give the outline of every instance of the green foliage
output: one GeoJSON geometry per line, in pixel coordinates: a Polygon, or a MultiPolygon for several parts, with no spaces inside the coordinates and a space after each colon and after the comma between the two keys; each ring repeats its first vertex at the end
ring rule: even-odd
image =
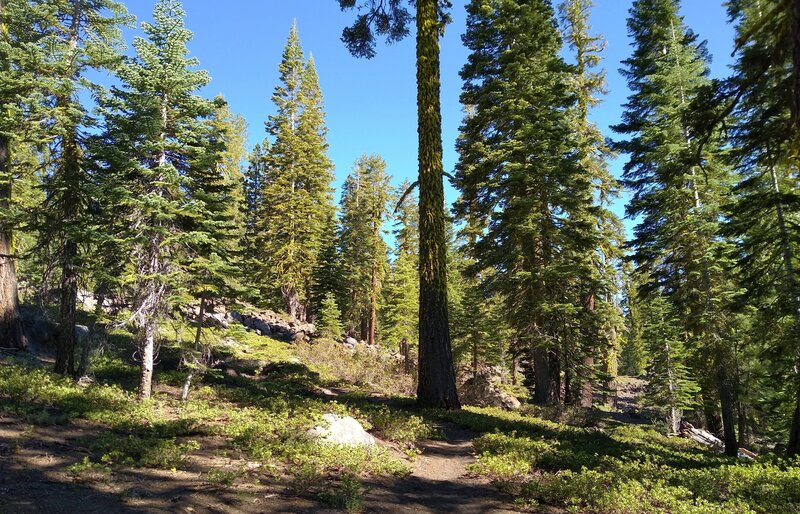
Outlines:
{"type": "Polygon", "coordinates": [[[265,124],[272,143],[263,147],[263,164],[257,161],[251,163],[254,173],[251,187],[259,183],[263,188],[251,208],[256,213],[254,231],[256,239],[254,250],[257,275],[279,293],[290,316],[305,320],[312,300],[313,274],[318,264],[327,226],[333,210],[330,182],[333,178],[333,166],[327,155],[328,147],[321,94],[313,58],[305,62],[296,26],[293,25],[279,66],[280,84],[276,87],[272,99],[278,111],[265,124]]]}
{"type": "Polygon", "coordinates": [[[344,332],[341,321],[341,313],[338,307],[333,293],[328,292],[322,302],[318,317],[315,324],[321,336],[336,340],[340,338],[344,332]]]}
{"type": "Polygon", "coordinates": [[[776,460],[765,456],[761,462],[738,461],[698,448],[690,440],[665,437],[649,427],[622,426],[601,431],[581,429],[493,409],[468,408],[464,413],[449,416],[453,421],[487,433],[474,441],[478,459],[470,470],[491,479],[527,506],[547,505],[578,513],[597,514],[671,513],[676,512],[698,514],[791,512],[798,509],[800,470],[796,462],[776,460]]]}
{"type": "Polygon", "coordinates": [[[374,344],[378,304],[387,266],[387,247],[382,236],[383,223],[388,214],[388,206],[390,197],[389,184],[385,161],[377,155],[364,155],[358,160],[342,186],[340,242],[340,270],[346,279],[343,287],[342,308],[346,332],[374,344]]]}

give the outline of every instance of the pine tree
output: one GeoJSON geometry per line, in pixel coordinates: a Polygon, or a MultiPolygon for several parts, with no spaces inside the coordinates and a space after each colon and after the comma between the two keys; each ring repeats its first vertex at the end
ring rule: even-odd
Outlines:
{"type": "MultiPolygon", "coordinates": [[[[455,409],[460,408],[455,383],[448,312],[446,216],[444,210],[440,81],[440,55],[439,40],[449,19],[448,11],[452,6],[451,0],[417,0],[411,3],[416,9],[414,18],[402,1],[371,0],[358,8],[367,10],[358,16],[354,24],[344,30],[342,39],[355,56],[371,58],[375,55],[375,34],[385,36],[389,42],[402,40],[408,33],[408,26],[413,18],[416,22],[417,96],[419,146],[418,144],[420,207],[420,248],[419,277],[420,287],[419,360],[417,402],[422,406],[455,409]]],[[[354,8],[357,4],[351,0],[337,0],[342,9],[354,8]]]]}
{"type": "Polygon", "coordinates": [[[735,379],[732,373],[734,356],[730,339],[732,318],[728,313],[736,290],[726,270],[730,268],[731,244],[719,236],[721,213],[732,179],[730,170],[721,163],[720,145],[718,134],[698,153],[697,141],[690,135],[690,103],[708,83],[708,57],[703,44],[697,43],[697,36],[687,29],[678,13],[677,0],[637,0],[631,9],[628,24],[634,52],[624,63],[624,75],[632,92],[625,107],[622,123],[613,129],[630,138],[614,145],[629,158],[624,168],[625,183],[633,192],[627,215],[641,217],[631,244],[638,272],[648,275],[651,291],[664,291],[676,316],[684,322],[685,345],[692,353],[693,371],[708,378],[701,384],[705,398],[718,398],[725,430],[726,454],[737,455],[734,403],[735,379]]]}
{"type": "Polygon", "coordinates": [[[341,269],[344,280],[344,316],[347,333],[358,335],[372,345],[376,343],[377,316],[379,301],[387,260],[387,248],[382,236],[383,223],[387,215],[389,199],[389,178],[385,172],[386,163],[378,156],[363,155],[356,163],[353,170],[344,182],[341,203],[341,232],[340,237],[341,269]]]}
{"type": "Polygon", "coordinates": [[[159,323],[163,319],[173,294],[186,278],[181,271],[178,252],[187,241],[187,234],[178,223],[181,217],[191,213],[187,204],[188,173],[195,157],[205,149],[202,137],[206,124],[204,120],[212,114],[212,104],[194,93],[210,81],[206,72],[194,70],[199,61],[188,56],[187,44],[193,35],[184,25],[185,12],[178,0],[159,0],[154,9],[154,22],[141,24],[147,38],[136,38],[133,44],[137,56],[122,65],[118,73],[123,86],[113,90],[113,96],[104,101],[109,126],[98,151],[107,163],[103,195],[107,208],[119,213],[117,238],[129,252],[130,259],[120,280],[133,286],[132,321],[137,331],[137,356],[141,363],[139,398],[150,397],[159,323]]]}
{"type": "Polygon", "coordinates": [[[733,144],[732,160],[743,176],[735,191],[736,199],[730,210],[729,231],[740,243],[742,283],[747,284],[751,304],[760,307],[756,326],[769,326],[769,330],[760,332],[758,339],[767,345],[759,350],[770,356],[774,384],[793,383],[794,387],[779,395],[776,403],[796,405],[790,422],[782,413],[775,417],[790,425],[787,451],[791,456],[800,454],[800,348],[800,290],[796,269],[798,248],[793,219],[798,215],[797,204],[798,191],[795,178],[800,140],[800,6],[795,2],[768,2],[760,0],[729,1],[730,16],[737,24],[736,52],[738,57],[732,77],[721,84],[718,95],[711,99],[711,106],[700,102],[696,109],[708,108],[715,120],[700,130],[707,140],[724,120],[733,144]],[[786,325],[787,318],[792,320],[791,326],[786,325]],[[773,304],[778,308],[763,308],[773,304]]]}
{"type": "Polygon", "coordinates": [[[306,321],[313,285],[313,272],[316,267],[326,225],[333,209],[330,183],[333,179],[332,164],[327,156],[327,145],[321,94],[313,59],[304,64],[302,50],[296,26],[292,26],[280,66],[280,84],[272,96],[278,112],[266,123],[268,134],[274,137],[267,156],[259,227],[257,231],[260,235],[259,258],[261,265],[279,290],[289,316],[306,321]]]}
{"type": "Polygon", "coordinates": [[[18,349],[25,348],[27,343],[22,327],[19,310],[17,267],[18,247],[14,240],[15,229],[26,217],[16,197],[20,183],[31,179],[35,173],[31,161],[17,158],[26,153],[26,147],[31,141],[24,141],[21,135],[33,132],[39,126],[36,122],[44,107],[41,102],[44,86],[41,82],[42,69],[47,61],[46,46],[38,44],[47,34],[47,29],[53,26],[47,22],[50,7],[44,3],[21,0],[1,0],[0,6],[0,104],[4,105],[0,113],[0,347],[18,349]]]}
{"type": "Polygon", "coordinates": [[[187,400],[192,380],[197,371],[202,371],[206,355],[211,352],[202,342],[202,331],[207,307],[219,301],[235,300],[243,288],[236,279],[236,259],[243,230],[240,221],[243,199],[241,164],[244,156],[244,125],[241,117],[233,117],[223,97],[217,96],[213,116],[200,128],[199,148],[193,156],[186,171],[186,187],[188,206],[182,213],[182,230],[186,232],[180,266],[185,278],[181,286],[187,297],[187,302],[199,302],[193,347],[183,349],[183,360],[189,369],[182,393],[182,399],[187,400]]]}
{"type": "Polygon", "coordinates": [[[45,91],[54,106],[47,112],[50,140],[49,158],[55,167],[44,184],[47,195],[33,224],[39,235],[38,250],[48,255],[50,260],[47,265],[60,270],[60,286],[59,331],[54,369],[57,373],[70,374],[74,372],[75,335],[74,331],[79,278],[87,276],[85,257],[92,251],[90,247],[98,239],[89,211],[93,193],[93,181],[85,134],[95,128],[96,122],[80,97],[100,88],[85,76],[91,71],[113,71],[121,59],[121,25],[128,23],[129,18],[122,4],[111,0],[87,0],[81,1],[49,0],[52,18],[47,19],[57,37],[47,41],[48,59],[52,64],[51,72],[43,77],[45,91]]]}
{"type": "Polygon", "coordinates": [[[382,339],[390,346],[396,346],[403,357],[405,373],[411,373],[412,354],[417,352],[419,330],[418,326],[419,306],[418,261],[419,236],[418,227],[418,202],[409,182],[405,180],[396,191],[394,197],[399,201],[393,215],[395,227],[393,233],[395,240],[394,256],[383,292],[383,306],[381,310],[382,330],[382,339]]]}
{"type": "Polygon", "coordinates": [[[341,313],[338,307],[335,296],[332,292],[327,292],[321,303],[318,319],[316,325],[320,335],[327,338],[334,339],[341,337],[344,332],[341,321],[341,313]]]}
{"type": "Polygon", "coordinates": [[[605,71],[598,68],[605,43],[601,37],[592,35],[588,20],[593,4],[592,0],[566,0],[559,7],[565,40],[574,52],[575,66],[572,81],[577,101],[571,112],[573,125],[579,136],[580,165],[584,173],[590,176],[593,186],[593,205],[575,214],[586,218],[585,224],[590,228],[585,236],[595,241],[594,245],[582,258],[585,272],[580,285],[584,311],[581,317],[582,346],[575,375],[580,387],[580,398],[583,406],[592,407],[592,381],[595,368],[595,355],[605,359],[605,375],[615,370],[618,347],[618,335],[622,330],[622,317],[616,301],[619,290],[618,266],[622,255],[621,249],[624,239],[622,223],[610,209],[610,205],[618,195],[620,186],[608,170],[608,160],[612,155],[599,128],[589,120],[590,109],[599,103],[598,95],[605,93],[605,71]]]}
{"type": "Polygon", "coordinates": [[[700,389],[692,377],[692,372],[686,365],[689,355],[681,333],[682,330],[669,301],[660,295],[642,303],[642,339],[651,358],[647,371],[648,383],[645,403],[663,411],[671,435],[680,433],[682,411],[694,406],[696,396],[700,389]]]}
{"type": "Polygon", "coordinates": [[[489,286],[504,298],[508,322],[533,363],[535,379],[534,396],[538,403],[560,402],[562,362],[572,369],[581,339],[579,318],[584,308],[582,287],[591,271],[585,257],[598,245],[588,212],[592,210],[592,176],[581,167],[580,156],[572,149],[580,147],[569,116],[575,102],[568,83],[572,70],[559,55],[561,43],[550,3],[537,0],[524,3],[476,0],[468,5],[467,32],[463,39],[471,53],[461,75],[465,82],[460,100],[468,108],[457,145],[460,154],[456,177],[461,196],[455,213],[467,217],[472,235],[468,250],[478,269],[493,269],[489,286]]]}

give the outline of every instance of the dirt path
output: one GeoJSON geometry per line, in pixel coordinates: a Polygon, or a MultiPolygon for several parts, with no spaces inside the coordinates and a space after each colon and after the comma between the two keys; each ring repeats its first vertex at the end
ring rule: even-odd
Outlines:
{"type": "Polygon", "coordinates": [[[514,513],[508,497],[501,495],[488,481],[474,478],[467,475],[466,466],[475,460],[471,441],[477,434],[447,423],[441,427],[447,440],[428,440],[421,445],[422,454],[416,459],[413,476],[391,482],[375,482],[368,484],[372,488],[364,499],[365,512],[433,513],[454,512],[461,514],[514,513]]]}

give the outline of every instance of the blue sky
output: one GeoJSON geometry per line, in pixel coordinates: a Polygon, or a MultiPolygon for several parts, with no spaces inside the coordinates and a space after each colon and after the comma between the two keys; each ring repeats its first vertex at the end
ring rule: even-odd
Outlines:
{"type": "MultiPolygon", "coordinates": [[[[249,124],[249,139],[251,146],[265,136],[263,123],[274,110],[269,98],[277,82],[277,68],[292,21],[296,19],[304,50],[314,55],[325,100],[331,157],[336,166],[336,187],[340,185],[356,160],[362,153],[378,153],[386,160],[395,183],[416,176],[417,156],[414,49],[413,37],[390,46],[381,43],[377,56],[373,60],[356,59],[347,52],[340,40],[341,29],[352,20],[353,14],[340,12],[337,0],[232,0],[222,3],[203,0],[184,0],[188,27],[196,34],[189,48],[213,78],[204,93],[210,96],[223,92],[233,111],[244,116],[249,124]]],[[[597,0],[592,18],[593,30],[607,39],[604,65],[608,75],[608,94],[593,113],[594,120],[609,137],[613,135],[608,127],[618,121],[628,90],[617,69],[630,52],[625,22],[631,0],[597,0]]],[[[458,74],[468,55],[460,39],[465,27],[465,0],[454,0],[453,23],[449,25],[442,43],[442,100],[444,159],[445,170],[452,170],[457,157],[454,148],[462,113],[458,100],[461,84],[458,74]]],[[[683,14],[688,25],[707,41],[713,59],[712,76],[724,76],[731,61],[733,31],[727,22],[722,0],[684,0],[683,14]]],[[[149,20],[155,0],[127,0],[128,9],[140,20],[149,20]]],[[[624,161],[623,155],[611,168],[618,174],[624,161]]],[[[624,197],[618,204],[617,212],[623,213],[624,197]]],[[[455,199],[455,192],[447,190],[448,201],[455,199]]]]}

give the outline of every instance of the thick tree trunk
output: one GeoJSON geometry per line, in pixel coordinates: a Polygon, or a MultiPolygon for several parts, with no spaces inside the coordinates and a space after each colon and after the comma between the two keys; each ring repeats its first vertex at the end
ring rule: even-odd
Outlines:
{"type": "Polygon", "coordinates": [[[75,263],[77,256],[77,244],[73,241],[67,240],[63,246],[61,287],[60,296],[60,307],[59,330],[54,371],[61,374],[74,374],[75,332],[77,294],[78,286],[78,275],[75,263]]]}
{"type": "Polygon", "coordinates": [[[437,9],[438,0],[417,0],[417,62],[419,161],[420,256],[419,261],[420,292],[419,359],[417,401],[420,406],[454,409],[460,408],[456,390],[448,316],[447,296],[446,249],[441,127],[439,38],[441,27],[437,9]]]}
{"type": "MultiPolygon", "coordinates": [[[[18,349],[25,348],[26,344],[19,312],[17,277],[13,253],[12,234],[11,227],[0,225],[0,347],[18,349]]],[[[8,176],[9,140],[6,136],[0,134],[0,211],[7,211],[10,206],[12,190],[12,178],[8,176]]]]}
{"type": "Polygon", "coordinates": [[[738,455],[738,445],[736,433],[735,406],[733,387],[729,375],[724,366],[720,366],[718,374],[718,382],[720,401],[723,429],[723,440],[725,444],[725,454],[734,457],[738,455]]]}

